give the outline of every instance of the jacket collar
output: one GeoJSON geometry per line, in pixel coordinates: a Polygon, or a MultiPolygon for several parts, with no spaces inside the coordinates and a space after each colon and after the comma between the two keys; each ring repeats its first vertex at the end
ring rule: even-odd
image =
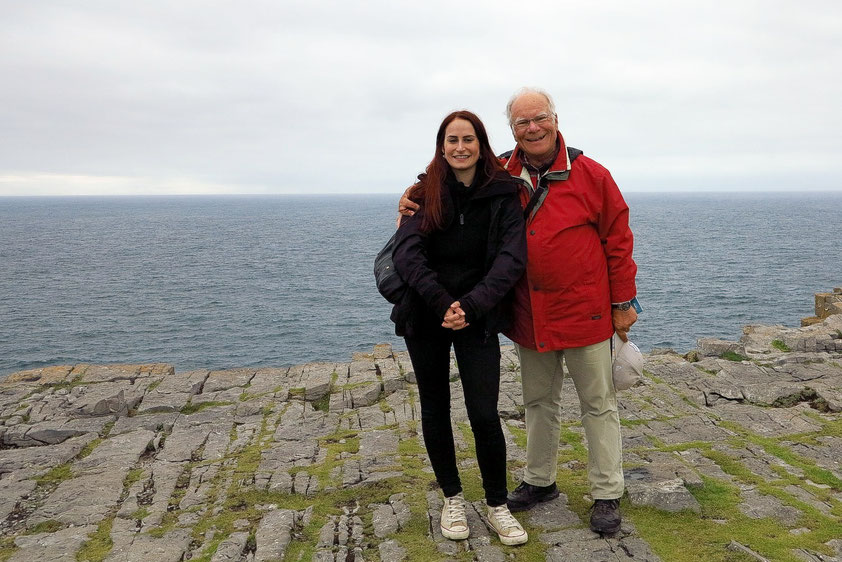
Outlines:
{"type": "MultiPolygon", "coordinates": [[[[566,179],[571,166],[565,142],[560,132],[557,132],[558,137],[557,141],[558,151],[556,158],[548,170],[544,175],[550,179],[566,179]],[[561,174],[565,174],[564,177],[554,177],[561,174]]],[[[505,168],[513,175],[520,176],[523,168],[521,160],[522,154],[522,150],[518,144],[505,164],[505,168]]]]}

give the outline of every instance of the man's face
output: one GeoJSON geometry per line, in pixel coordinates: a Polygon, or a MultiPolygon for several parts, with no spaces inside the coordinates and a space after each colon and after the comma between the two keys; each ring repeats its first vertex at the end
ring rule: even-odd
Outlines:
{"type": "Polygon", "coordinates": [[[511,124],[514,137],[521,150],[532,160],[545,160],[551,156],[555,150],[558,129],[556,115],[550,112],[547,101],[542,95],[529,92],[520,97],[512,104],[512,119],[511,124]],[[536,123],[533,119],[547,116],[542,122],[536,123]]]}

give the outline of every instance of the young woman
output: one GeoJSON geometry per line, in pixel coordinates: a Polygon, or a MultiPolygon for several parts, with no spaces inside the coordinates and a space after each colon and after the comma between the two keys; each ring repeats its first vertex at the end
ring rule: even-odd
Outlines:
{"type": "Polygon", "coordinates": [[[393,255],[396,269],[411,288],[392,312],[397,334],[404,336],[418,383],[424,441],[437,480],[445,496],[440,529],[445,537],[456,540],[469,537],[464,498],[456,461],[450,414],[450,348],[454,348],[486,498],[488,520],[505,545],[526,543],[528,535],[507,508],[506,447],[497,408],[500,372],[500,348],[497,334],[508,326],[510,319],[510,291],[525,270],[526,248],[523,217],[515,183],[499,164],[491,148],[485,128],[477,116],[467,110],[449,114],[439,126],[434,157],[412,194],[422,209],[413,216],[402,218],[393,255]]]}

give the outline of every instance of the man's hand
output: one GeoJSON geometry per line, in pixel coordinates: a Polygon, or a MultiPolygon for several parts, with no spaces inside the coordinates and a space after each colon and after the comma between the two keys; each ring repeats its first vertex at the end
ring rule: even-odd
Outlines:
{"type": "Polygon", "coordinates": [[[417,184],[414,184],[406,189],[399,202],[399,214],[406,216],[412,216],[421,207],[416,202],[412,201],[409,197],[417,184]]]}
{"type": "Polygon", "coordinates": [[[465,320],[465,313],[461,308],[459,301],[455,301],[450,307],[444,316],[442,327],[455,330],[460,330],[470,325],[465,320]]]}
{"type": "Polygon", "coordinates": [[[627,342],[628,338],[627,334],[631,327],[637,321],[637,313],[633,307],[632,307],[627,310],[612,309],[612,318],[614,329],[615,331],[622,341],[627,342]]]}

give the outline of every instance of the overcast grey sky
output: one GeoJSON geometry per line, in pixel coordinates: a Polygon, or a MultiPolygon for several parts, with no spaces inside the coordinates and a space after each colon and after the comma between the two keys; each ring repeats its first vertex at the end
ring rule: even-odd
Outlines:
{"type": "Polygon", "coordinates": [[[488,127],[495,150],[501,152],[514,146],[503,112],[509,96],[522,85],[543,87],[555,96],[562,133],[569,142],[609,168],[623,191],[842,190],[842,4],[838,0],[794,2],[737,0],[687,3],[670,1],[543,2],[490,0],[482,2],[371,0],[363,2],[306,0],[243,2],[145,0],[141,2],[0,0],[0,195],[247,193],[400,193],[433,156],[435,130],[444,114],[463,107],[478,113],[488,127]]]}

